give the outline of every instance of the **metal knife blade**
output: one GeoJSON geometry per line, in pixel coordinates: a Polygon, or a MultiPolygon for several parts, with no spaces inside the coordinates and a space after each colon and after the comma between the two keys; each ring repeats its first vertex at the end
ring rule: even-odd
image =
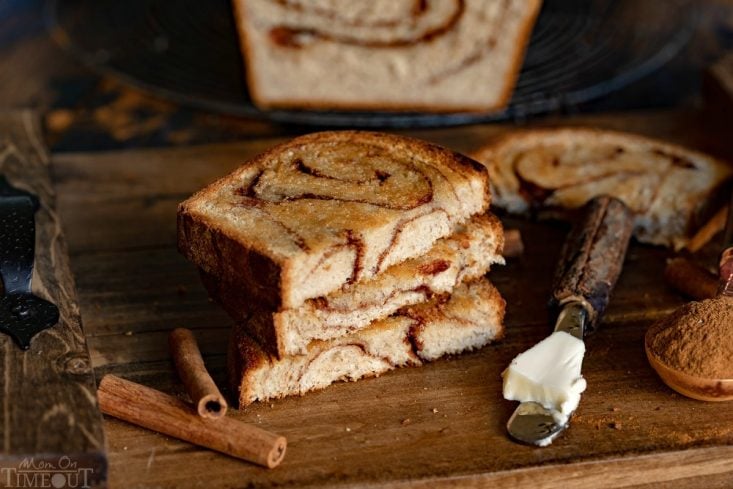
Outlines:
{"type": "MultiPolygon", "coordinates": [[[[567,428],[569,419],[572,413],[567,416],[554,409],[547,408],[536,402],[521,402],[508,421],[507,428],[509,435],[516,440],[524,443],[542,447],[548,445],[567,428]]],[[[585,331],[585,326],[589,316],[586,307],[580,302],[574,301],[566,304],[559,314],[554,331],[563,331],[583,341],[585,331]]]]}

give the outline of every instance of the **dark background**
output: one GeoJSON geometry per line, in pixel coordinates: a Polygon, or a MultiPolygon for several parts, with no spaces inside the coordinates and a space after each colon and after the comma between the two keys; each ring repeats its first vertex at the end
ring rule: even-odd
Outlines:
{"type": "MultiPolygon", "coordinates": [[[[312,127],[285,126],[258,120],[250,120],[188,109],[125,85],[111,77],[98,75],[84,66],[56,44],[50,37],[45,24],[43,0],[0,0],[0,107],[33,107],[43,111],[46,141],[52,151],[72,151],[194,144],[279,136],[311,131],[312,127]]],[[[704,69],[721,57],[725,51],[733,49],[733,0],[700,0],[701,18],[697,31],[689,45],[671,62],[655,73],[601,100],[563,109],[564,113],[623,111],[667,107],[696,107],[701,105],[701,82],[704,69]]]]}

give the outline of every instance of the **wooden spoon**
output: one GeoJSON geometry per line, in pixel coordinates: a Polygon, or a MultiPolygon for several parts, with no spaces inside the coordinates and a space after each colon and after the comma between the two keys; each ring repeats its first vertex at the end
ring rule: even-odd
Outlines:
{"type": "Polygon", "coordinates": [[[693,376],[668,366],[652,352],[649,345],[653,334],[653,327],[647,333],[645,339],[645,350],[649,363],[666,385],[681,394],[688,397],[704,401],[728,401],[733,400],[733,379],[715,379],[693,376]]]}
{"type": "MultiPolygon", "coordinates": [[[[645,335],[645,350],[649,363],[668,386],[683,395],[696,399],[706,401],[724,401],[733,400],[733,378],[709,378],[693,376],[665,364],[662,359],[655,355],[651,349],[651,343],[659,328],[652,326],[645,335]]],[[[719,286],[717,295],[733,297],[733,212],[728,212],[725,239],[726,247],[721,255],[719,266],[719,286]]],[[[730,209],[733,209],[733,195],[732,193],[730,209]]]]}

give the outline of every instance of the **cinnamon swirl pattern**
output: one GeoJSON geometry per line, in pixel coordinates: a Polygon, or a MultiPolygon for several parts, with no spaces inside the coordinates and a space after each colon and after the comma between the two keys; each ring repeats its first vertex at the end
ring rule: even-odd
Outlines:
{"type": "Polygon", "coordinates": [[[347,284],[372,277],[392,265],[427,251],[435,241],[451,233],[454,227],[488,207],[488,184],[485,169],[471,160],[430,144],[385,134],[345,131],[303,136],[263,154],[233,173],[193,196],[179,207],[179,246],[182,252],[205,272],[231,284],[245,284],[252,296],[273,306],[288,308],[298,307],[306,300],[322,296],[347,284]],[[246,277],[255,270],[268,278],[246,277]]]}
{"type": "Polygon", "coordinates": [[[287,12],[269,32],[273,41],[287,47],[301,48],[308,43],[323,40],[363,46],[384,47],[403,46],[431,40],[448,32],[455,27],[465,12],[465,0],[420,0],[379,2],[365,2],[361,0],[343,0],[315,1],[293,0],[270,0],[280,6],[279,13],[287,12]],[[291,42],[282,43],[282,38],[278,33],[288,32],[291,42]]]}
{"type": "Polygon", "coordinates": [[[528,131],[503,138],[476,152],[475,157],[487,166],[492,177],[492,188],[496,205],[521,214],[533,208],[578,208],[597,195],[607,194],[619,198],[635,213],[635,237],[643,242],[681,248],[699,223],[700,213],[706,202],[731,174],[730,167],[708,156],[669,144],[634,135],[589,129],[559,129],[551,130],[528,131]]]}
{"type": "Polygon", "coordinates": [[[431,108],[435,110],[477,110],[499,107],[507,101],[516,78],[529,32],[539,9],[540,0],[326,0],[235,0],[236,17],[242,43],[251,95],[256,103],[263,106],[290,106],[358,108],[431,108]]]}
{"type": "Polygon", "coordinates": [[[312,342],[304,354],[277,359],[267,354],[258,343],[250,338],[244,324],[235,327],[228,357],[229,379],[242,407],[258,401],[299,394],[326,387],[334,382],[378,375],[402,366],[418,366],[443,356],[479,348],[502,337],[505,302],[490,282],[482,279],[457,287],[452,295],[436,297],[432,301],[405,309],[393,316],[379,321],[360,331],[327,341],[312,342]]]}

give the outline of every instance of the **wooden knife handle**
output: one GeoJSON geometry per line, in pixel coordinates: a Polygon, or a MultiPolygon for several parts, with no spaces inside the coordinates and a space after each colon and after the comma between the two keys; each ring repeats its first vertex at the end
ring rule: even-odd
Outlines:
{"type": "Polygon", "coordinates": [[[558,309],[567,302],[576,301],[583,303],[589,314],[585,332],[593,332],[609,301],[610,295],[620,274],[633,228],[633,215],[624,203],[615,198],[607,196],[593,198],[585,207],[582,219],[573,227],[564,244],[554,278],[552,297],[550,303],[552,309],[558,309]]]}

